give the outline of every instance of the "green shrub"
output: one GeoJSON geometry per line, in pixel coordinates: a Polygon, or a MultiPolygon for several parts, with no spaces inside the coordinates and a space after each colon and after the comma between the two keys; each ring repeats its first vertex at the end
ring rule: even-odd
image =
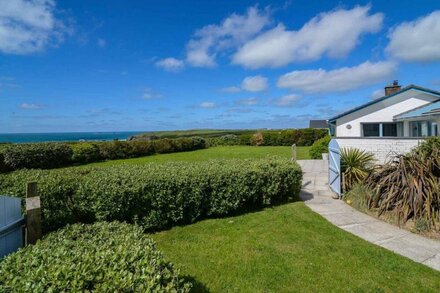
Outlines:
{"type": "Polygon", "coordinates": [[[103,142],[99,143],[100,156],[105,160],[124,159],[133,157],[133,153],[132,143],[130,142],[122,141],[114,140],[116,141],[103,142]]]}
{"type": "Polygon", "coordinates": [[[373,192],[370,188],[365,185],[361,183],[355,183],[350,191],[344,193],[343,198],[348,204],[361,211],[365,212],[369,210],[369,206],[372,198],[373,192]]]}
{"type": "Polygon", "coordinates": [[[154,148],[156,153],[162,154],[167,153],[171,153],[175,151],[175,149],[171,139],[168,139],[167,138],[163,139],[157,140],[153,142],[154,148]]]}
{"type": "Polygon", "coordinates": [[[153,143],[149,141],[131,141],[133,142],[128,142],[130,143],[132,147],[131,152],[132,150],[132,154],[130,154],[134,157],[137,157],[153,155],[155,152],[153,143]]]}
{"type": "Polygon", "coordinates": [[[74,163],[83,164],[100,161],[101,159],[100,150],[99,146],[95,143],[76,143],[71,145],[73,151],[72,160],[74,163]]]}
{"type": "Polygon", "coordinates": [[[0,173],[4,173],[8,171],[9,171],[9,169],[6,165],[4,161],[4,156],[2,152],[0,150],[0,173]]]}
{"type": "Polygon", "coordinates": [[[65,166],[71,163],[72,155],[72,149],[68,144],[60,143],[32,143],[30,144],[14,144],[7,147],[3,150],[4,161],[7,167],[13,169],[13,170],[25,168],[43,168],[47,169],[65,166]]]}
{"type": "Polygon", "coordinates": [[[323,153],[328,153],[328,146],[331,139],[331,137],[330,136],[326,136],[324,137],[319,139],[315,141],[312,145],[309,150],[309,153],[312,159],[321,159],[323,153]]]}
{"type": "Polygon", "coordinates": [[[0,263],[0,292],[154,292],[188,292],[191,287],[190,283],[185,283],[179,276],[179,271],[175,269],[172,263],[166,261],[151,239],[144,235],[141,229],[135,226],[114,222],[116,223],[98,223],[91,225],[73,225],[48,235],[35,245],[30,245],[7,257],[0,263]]]}
{"type": "Polygon", "coordinates": [[[37,181],[40,194],[42,198],[43,226],[45,231],[56,229],[68,223],[83,222],[91,222],[96,220],[138,222],[147,229],[156,230],[174,225],[191,223],[199,219],[214,216],[224,216],[284,201],[298,194],[301,186],[301,170],[297,164],[281,158],[268,158],[256,160],[215,160],[195,163],[177,162],[162,164],[130,165],[120,165],[103,168],[75,168],[52,170],[22,170],[7,174],[0,175],[0,193],[24,197],[25,193],[24,187],[26,182],[37,181]]]}
{"type": "Polygon", "coordinates": [[[370,175],[374,168],[373,164],[374,162],[374,154],[354,148],[342,148],[340,154],[341,170],[343,178],[343,183],[344,183],[342,187],[344,192],[351,190],[355,183],[363,182],[366,178],[370,175]]]}

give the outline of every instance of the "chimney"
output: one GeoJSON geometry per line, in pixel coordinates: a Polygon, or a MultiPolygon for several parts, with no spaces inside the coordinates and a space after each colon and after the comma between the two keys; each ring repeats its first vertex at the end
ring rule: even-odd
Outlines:
{"type": "Polygon", "coordinates": [[[394,80],[392,85],[389,85],[385,87],[385,96],[388,96],[397,92],[401,90],[401,86],[398,84],[398,80],[394,80]]]}

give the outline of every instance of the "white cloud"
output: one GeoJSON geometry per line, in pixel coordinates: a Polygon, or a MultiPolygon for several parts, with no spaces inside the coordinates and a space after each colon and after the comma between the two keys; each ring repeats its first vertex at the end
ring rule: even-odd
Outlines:
{"type": "Polygon", "coordinates": [[[283,107],[292,107],[300,98],[300,96],[293,94],[289,95],[286,95],[279,98],[274,101],[274,103],[276,106],[283,107]]]}
{"type": "Polygon", "coordinates": [[[384,96],[384,89],[380,89],[376,90],[372,93],[370,98],[373,100],[380,98],[384,96]]]}
{"type": "Polygon", "coordinates": [[[161,98],[161,95],[157,93],[151,89],[150,88],[146,88],[143,93],[142,98],[146,100],[157,99],[157,98],[161,98]]]}
{"type": "Polygon", "coordinates": [[[0,0],[0,51],[9,54],[28,54],[41,51],[48,45],[56,41],[60,41],[67,29],[62,22],[56,19],[55,12],[55,0],[32,0],[28,1],[22,0],[0,0]]]}
{"type": "Polygon", "coordinates": [[[222,92],[231,93],[236,93],[241,91],[241,88],[236,86],[229,86],[231,87],[226,87],[221,89],[222,92]]]}
{"type": "Polygon", "coordinates": [[[293,71],[284,75],[279,78],[277,85],[282,88],[288,88],[292,90],[299,90],[308,93],[319,93],[340,92],[347,91],[367,85],[382,82],[392,76],[396,69],[396,64],[392,62],[386,61],[374,63],[368,61],[353,67],[345,67],[338,69],[328,71],[323,69],[313,70],[293,71]]]}
{"type": "Polygon", "coordinates": [[[19,108],[27,110],[31,110],[42,109],[43,107],[43,105],[28,103],[23,103],[19,105],[19,108]]]}
{"type": "Polygon", "coordinates": [[[221,24],[217,25],[212,24],[204,27],[196,31],[193,37],[187,44],[187,53],[186,60],[190,65],[198,67],[212,67],[216,66],[216,56],[220,51],[238,46],[244,43],[261,31],[270,21],[268,13],[264,11],[260,11],[257,7],[252,7],[247,10],[246,15],[233,14],[223,20],[221,24]]]}
{"type": "Polygon", "coordinates": [[[213,102],[203,102],[199,104],[199,107],[202,108],[207,109],[211,109],[216,107],[216,104],[213,102]]]}
{"type": "Polygon", "coordinates": [[[105,39],[99,38],[98,38],[97,42],[98,46],[102,48],[106,46],[106,44],[107,44],[105,39]]]}
{"type": "Polygon", "coordinates": [[[411,22],[404,22],[389,32],[390,42],[386,49],[393,57],[407,61],[422,61],[420,62],[436,61],[440,60],[440,11],[438,10],[426,16],[411,22]]]}
{"type": "Polygon", "coordinates": [[[267,78],[264,77],[260,75],[256,75],[258,76],[251,76],[247,77],[242,81],[241,88],[244,90],[252,92],[258,92],[267,90],[268,86],[267,78]]]}
{"type": "Polygon", "coordinates": [[[366,33],[375,33],[381,29],[383,20],[383,13],[369,14],[370,6],[358,6],[350,10],[339,9],[317,15],[308,22],[300,29],[296,31],[288,30],[282,23],[243,45],[235,54],[232,61],[235,64],[241,65],[247,68],[274,67],[278,67],[286,65],[292,62],[317,60],[324,55],[333,58],[343,57],[353,50],[358,43],[361,36],[366,33]]]}
{"type": "Polygon", "coordinates": [[[173,72],[177,72],[183,69],[184,67],[185,66],[183,61],[172,57],[167,58],[163,59],[157,61],[155,64],[158,67],[162,68],[167,71],[173,72]]]}
{"type": "Polygon", "coordinates": [[[237,106],[238,105],[247,106],[253,106],[258,104],[259,103],[259,99],[256,97],[251,97],[253,98],[241,99],[236,101],[237,106]]]}

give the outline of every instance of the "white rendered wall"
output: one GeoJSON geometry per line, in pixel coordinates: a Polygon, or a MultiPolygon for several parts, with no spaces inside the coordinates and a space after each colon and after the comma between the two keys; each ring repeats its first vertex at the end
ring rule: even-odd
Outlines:
{"type": "MultiPolygon", "coordinates": [[[[438,99],[438,97],[414,90],[410,90],[408,91],[377,103],[349,114],[336,120],[336,137],[361,137],[361,123],[382,122],[393,122],[393,116],[412,110],[416,108],[430,103],[438,99]],[[349,125],[352,127],[347,127],[349,125]]],[[[404,124],[404,136],[408,135],[408,124],[404,124]]]]}
{"type": "Polygon", "coordinates": [[[419,145],[419,143],[423,141],[423,139],[411,138],[344,138],[335,138],[340,148],[355,148],[373,153],[378,163],[383,163],[389,160],[393,155],[398,154],[404,154],[409,152],[410,150],[419,145]]]}

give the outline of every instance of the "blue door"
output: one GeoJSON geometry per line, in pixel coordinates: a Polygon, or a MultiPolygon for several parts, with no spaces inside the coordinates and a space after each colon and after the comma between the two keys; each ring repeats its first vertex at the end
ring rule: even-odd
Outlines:
{"type": "Polygon", "coordinates": [[[21,199],[17,198],[4,196],[0,196],[0,258],[5,256],[23,246],[23,228],[25,223],[24,219],[22,215],[21,206],[21,199]]]}
{"type": "Polygon", "coordinates": [[[329,160],[328,164],[329,172],[328,171],[329,180],[328,180],[330,188],[339,196],[341,196],[341,180],[340,157],[340,148],[338,143],[336,139],[332,139],[329,144],[329,160]]]}

